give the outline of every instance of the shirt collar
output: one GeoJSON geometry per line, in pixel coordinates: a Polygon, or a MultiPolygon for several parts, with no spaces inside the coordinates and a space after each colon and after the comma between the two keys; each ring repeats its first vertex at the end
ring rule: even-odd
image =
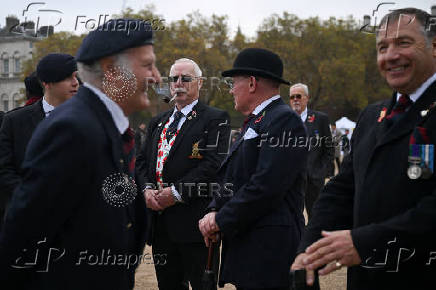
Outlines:
{"type": "Polygon", "coordinates": [[[48,116],[49,113],[53,110],[54,110],[55,107],[49,104],[46,100],[45,96],[43,96],[42,103],[43,109],[46,116],[48,116]]]}
{"type": "Polygon", "coordinates": [[[256,115],[258,114],[267,106],[273,101],[274,101],[280,98],[280,95],[276,95],[264,101],[260,104],[253,110],[252,114],[256,115]]]}
{"type": "MultiPolygon", "coordinates": [[[[180,110],[183,114],[185,116],[187,116],[192,110],[194,106],[198,103],[198,99],[194,101],[188,105],[187,105],[180,110]]],[[[172,116],[173,115],[178,111],[176,105],[174,109],[172,116]]]]}
{"type": "Polygon", "coordinates": [[[124,114],[120,106],[112,100],[105,94],[99,89],[92,85],[86,82],[82,85],[88,88],[93,92],[96,94],[106,107],[110,113],[115,124],[115,125],[120,133],[121,134],[122,134],[126,131],[129,126],[129,120],[124,114]]]}
{"type": "MultiPolygon", "coordinates": [[[[436,73],[435,73],[422,84],[416,91],[409,95],[410,99],[414,102],[416,102],[419,98],[430,85],[435,81],[436,81],[436,73]]],[[[402,94],[398,92],[397,93],[397,102],[398,100],[402,94]]]]}
{"type": "Polygon", "coordinates": [[[306,121],[308,113],[308,110],[307,105],[305,109],[301,114],[300,117],[304,123],[306,121]]]}

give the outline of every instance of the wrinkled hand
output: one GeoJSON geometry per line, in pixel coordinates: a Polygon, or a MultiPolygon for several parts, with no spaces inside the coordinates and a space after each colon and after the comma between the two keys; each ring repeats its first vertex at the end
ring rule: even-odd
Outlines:
{"type": "Polygon", "coordinates": [[[174,205],[175,204],[175,200],[173,195],[172,192],[171,187],[166,187],[158,191],[158,193],[156,197],[156,199],[160,207],[163,209],[167,208],[174,205]]]}
{"type": "MultiPolygon", "coordinates": [[[[291,270],[299,270],[305,268],[304,265],[303,260],[307,258],[309,256],[305,253],[302,253],[298,255],[294,261],[291,267],[291,270]]],[[[314,270],[306,270],[306,281],[307,285],[312,286],[314,282],[315,278],[315,275],[314,270]]]]}
{"type": "Polygon", "coordinates": [[[202,233],[206,246],[209,247],[209,240],[211,240],[215,243],[218,239],[218,233],[220,230],[215,219],[216,213],[215,211],[207,214],[200,220],[199,221],[199,228],[201,233],[202,233]]]}
{"type": "Polygon", "coordinates": [[[318,271],[319,275],[326,275],[334,271],[339,269],[343,266],[351,266],[361,264],[361,259],[353,243],[350,230],[343,230],[341,231],[334,231],[332,232],[322,231],[323,238],[314,243],[306,249],[305,253],[307,256],[303,257],[302,263],[307,270],[314,270],[324,265],[327,265],[318,271]],[[339,262],[339,267],[337,264],[339,262]]]}
{"type": "Polygon", "coordinates": [[[159,204],[156,198],[158,192],[157,190],[149,189],[145,189],[144,192],[144,196],[146,201],[146,205],[148,209],[149,208],[155,211],[159,211],[163,209],[159,204]]]}

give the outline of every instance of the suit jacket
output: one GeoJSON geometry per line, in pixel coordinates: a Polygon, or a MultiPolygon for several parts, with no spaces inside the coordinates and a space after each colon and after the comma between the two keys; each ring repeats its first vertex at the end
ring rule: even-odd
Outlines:
{"type": "MultiPolygon", "coordinates": [[[[86,87],[81,87],[74,97],[58,107],[40,124],[34,133],[28,147],[23,165],[23,181],[14,192],[0,239],[0,281],[4,285],[8,285],[4,280],[10,279],[12,272],[22,280],[21,269],[13,269],[10,265],[23,266],[23,249],[32,254],[39,250],[38,265],[32,269],[33,276],[26,289],[132,289],[134,282],[134,258],[141,254],[145,244],[146,209],[144,197],[139,190],[134,201],[127,205],[116,206],[113,202],[117,185],[124,184],[124,178],[119,178],[120,174],[128,172],[122,149],[122,139],[108,110],[98,97],[86,87]],[[132,262],[127,265],[127,259],[132,262]]],[[[122,197],[126,197],[125,193],[118,192],[122,197]]]]}
{"type": "Polygon", "coordinates": [[[308,109],[306,121],[304,123],[307,129],[308,137],[311,143],[310,145],[308,157],[308,176],[310,179],[321,180],[324,184],[324,180],[328,174],[334,159],[334,145],[329,125],[330,123],[328,116],[325,113],[308,109]]]}
{"type": "MultiPolygon", "coordinates": [[[[217,182],[217,171],[228,150],[230,131],[230,123],[228,114],[221,110],[207,106],[202,103],[198,102],[183,124],[170,151],[163,168],[163,182],[173,184],[183,199],[183,203],[178,203],[158,213],[149,209],[150,221],[148,242],[152,244],[152,235],[157,215],[164,220],[170,237],[175,242],[191,243],[204,241],[198,227],[198,222],[204,215],[206,209],[212,198],[210,185],[217,182]],[[194,145],[197,141],[202,159],[190,158],[194,153],[194,145]],[[198,186],[202,189],[198,192],[198,186]],[[193,110],[197,113],[192,115],[193,110]]],[[[159,138],[164,127],[174,110],[170,110],[155,117],[150,121],[144,146],[137,159],[137,167],[146,184],[156,188],[156,162],[159,138]]]]}
{"type": "Polygon", "coordinates": [[[222,190],[214,199],[209,208],[217,211],[216,221],[223,235],[223,244],[220,279],[220,284],[231,282],[239,287],[260,288],[288,287],[289,282],[289,268],[295,256],[304,224],[303,211],[303,179],[306,173],[307,157],[307,149],[304,143],[306,136],[305,129],[300,117],[286,104],[279,99],[272,102],[255,117],[247,123],[247,128],[233,145],[219,172],[222,181],[231,191],[222,190]]]}
{"type": "Polygon", "coordinates": [[[299,250],[303,251],[310,244],[320,238],[320,230],[328,230],[351,229],[353,242],[362,260],[362,265],[348,268],[348,289],[430,289],[436,280],[435,262],[426,265],[436,244],[436,177],[434,173],[430,179],[409,179],[407,173],[410,135],[417,126],[426,128],[432,144],[436,144],[436,113],[434,109],[423,118],[421,111],[428,109],[431,104],[436,101],[436,83],[433,83],[399,121],[393,124],[383,117],[383,111],[387,110],[385,116],[389,115],[396,101],[396,93],[391,99],[368,106],[360,115],[357,126],[353,133],[351,144],[351,152],[345,159],[341,167],[340,173],[327,184],[313,208],[313,215],[299,250]]]}
{"type": "Polygon", "coordinates": [[[1,196],[0,209],[5,209],[7,203],[10,199],[14,190],[21,181],[23,175],[22,166],[27,146],[37,125],[44,119],[45,115],[42,105],[42,100],[39,101],[29,106],[19,108],[9,112],[5,115],[3,124],[0,130],[0,187],[1,196]]]}

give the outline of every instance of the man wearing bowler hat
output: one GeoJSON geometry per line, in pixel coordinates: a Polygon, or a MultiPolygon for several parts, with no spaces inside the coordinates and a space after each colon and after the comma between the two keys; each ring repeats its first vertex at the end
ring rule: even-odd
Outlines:
{"type": "Polygon", "coordinates": [[[134,112],[147,108],[149,101],[145,91],[149,82],[160,81],[160,75],[156,68],[151,27],[147,22],[126,19],[118,19],[109,21],[85,37],[77,53],[78,70],[84,84],[74,97],[54,110],[36,129],[29,144],[23,166],[24,179],[14,193],[0,238],[0,285],[6,289],[13,289],[11,277],[20,277],[24,267],[31,273],[26,289],[114,289],[121,290],[134,289],[134,270],[142,260],[142,254],[145,244],[146,210],[144,198],[139,189],[143,187],[140,180],[135,175],[134,133],[129,127],[128,116],[134,112]],[[128,29],[131,25],[135,25],[135,29],[128,29]]]}
{"type": "Polygon", "coordinates": [[[7,113],[4,119],[4,123],[0,131],[0,229],[3,220],[4,212],[13,192],[22,180],[23,176],[22,165],[24,159],[27,146],[38,124],[56,107],[72,97],[77,92],[79,85],[77,78],[77,63],[73,56],[68,54],[52,53],[42,58],[37,65],[37,71],[33,73],[25,79],[26,91],[33,96],[40,95],[39,99],[34,103],[24,107],[19,107],[7,113]]]}
{"type": "Polygon", "coordinates": [[[219,284],[232,283],[239,289],[289,289],[289,266],[295,257],[302,230],[304,226],[303,209],[303,193],[302,184],[306,168],[307,149],[295,143],[299,139],[305,140],[306,132],[300,117],[279,97],[279,84],[290,84],[282,78],[283,64],[278,55],[268,50],[256,48],[249,48],[240,52],[234,61],[233,69],[223,72],[223,76],[232,78],[230,93],[235,97],[235,109],[247,117],[243,124],[240,138],[234,143],[220,169],[219,174],[224,184],[232,184],[233,193],[219,192],[209,206],[209,213],[198,223],[206,243],[211,239],[215,239],[218,232],[222,232],[223,244],[219,284]],[[284,145],[278,143],[285,136],[284,145]]]}

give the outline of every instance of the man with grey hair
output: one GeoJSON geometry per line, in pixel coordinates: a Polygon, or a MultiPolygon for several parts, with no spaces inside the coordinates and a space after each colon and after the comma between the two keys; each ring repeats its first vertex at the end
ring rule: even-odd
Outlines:
{"type": "Polygon", "coordinates": [[[436,139],[436,41],[432,16],[425,12],[414,8],[406,8],[392,11],[383,18],[376,36],[377,62],[380,73],[394,91],[391,98],[368,106],[361,114],[351,140],[351,152],[343,161],[340,173],[326,185],[314,207],[313,214],[299,248],[300,255],[294,261],[293,269],[306,268],[308,285],[313,283],[315,269],[323,276],[344,266],[348,267],[347,288],[351,290],[384,289],[433,289],[436,281],[436,257],[435,253],[436,237],[436,183],[434,151],[436,139]]]}
{"type": "MultiPolygon", "coordinates": [[[[206,264],[208,252],[197,225],[211,199],[217,184],[216,173],[228,150],[230,130],[229,115],[224,111],[210,107],[199,101],[200,89],[203,83],[201,77],[202,73],[198,65],[190,59],[184,58],[175,61],[171,68],[169,77],[171,94],[174,98],[175,106],[168,111],[160,114],[150,121],[145,142],[137,161],[137,167],[146,182],[145,196],[151,220],[148,243],[152,245],[153,255],[165,255],[165,265],[155,264],[158,285],[160,290],[189,289],[188,282],[194,290],[202,289],[201,280],[206,264]]],[[[218,260],[214,262],[216,269],[218,260]]]]}
{"type": "Polygon", "coordinates": [[[334,150],[331,132],[329,126],[330,122],[328,116],[322,112],[309,109],[307,105],[310,99],[309,92],[307,85],[301,83],[297,83],[290,87],[290,105],[298,114],[301,118],[307,130],[309,151],[308,158],[308,166],[305,189],[305,205],[308,216],[310,218],[313,205],[325,183],[325,179],[329,174],[334,157],[334,150]]]}
{"type": "Polygon", "coordinates": [[[133,132],[129,127],[128,115],[147,108],[149,101],[145,89],[148,82],[160,82],[160,75],[156,68],[151,25],[146,23],[127,32],[121,28],[135,24],[132,19],[118,19],[108,21],[85,37],[76,56],[85,83],[74,96],[51,112],[49,117],[43,120],[36,129],[28,146],[23,164],[23,180],[14,193],[0,238],[0,285],[5,289],[17,289],[16,282],[21,281],[27,284],[24,289],[43,289],[47,290],[64,289],[133,289],[135,269],[141,261],[146,238],[146,209],[144,197],[140,192],[142,181],[135,172],[135,158],[133,132]],[[30,277],[23,276],[30,271],[30,277]]]}

